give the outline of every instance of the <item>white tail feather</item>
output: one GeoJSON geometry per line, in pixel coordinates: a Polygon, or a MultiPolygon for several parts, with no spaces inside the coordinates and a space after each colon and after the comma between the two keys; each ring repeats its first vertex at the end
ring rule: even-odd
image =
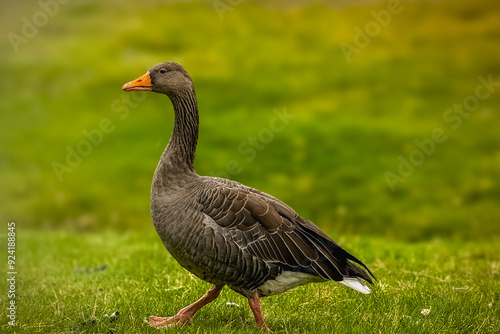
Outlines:
{"type": "Polygon", "coordinates": [[[346,277],[341,281],[338,282],[341,283],[351,288],[364,294],[369,294],[371,291],[368,286],[365,285],[362,281],[357,278],[347,277],[346,277]]]}

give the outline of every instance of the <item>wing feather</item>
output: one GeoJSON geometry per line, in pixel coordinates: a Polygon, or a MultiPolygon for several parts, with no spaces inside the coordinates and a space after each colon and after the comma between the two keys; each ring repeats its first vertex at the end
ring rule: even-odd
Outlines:
{"type": "MultiPolygon", "coordinates": [[[[292,209],[288,205],[269,195],[259,191],[228,180],[212,178],[207,178],[207,190],[203,192],[199,200],[200,210],[213,220],[222,230],[227,239],[216,234],[213,247],[219,255],[227,256],[227,260],[233,264],[236,258],[234,254],[240,253],[244,256],[250,256],[266,263],[270,266],[277,266],[285,270],[299,271],[313,274],[328,280],[340,281],[346,277],[360,277],[371,283],[370,277],[364,270],[373,276],[367,267],[360,261],[348,253],[311,222],[301,217],[292,209]],[[356,266],[351,262],[359,263],[363,268],[356,266]]],[[[243,260],[247,273],[244,277],[251,277],[258,268],[248,268],[243,260]]]]}

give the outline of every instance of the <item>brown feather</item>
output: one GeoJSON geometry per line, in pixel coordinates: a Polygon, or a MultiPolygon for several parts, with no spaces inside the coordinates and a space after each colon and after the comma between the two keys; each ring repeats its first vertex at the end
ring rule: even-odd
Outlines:
{"type": "MultiPolygon", "coordinates": [[[[355,261],[349,257],[350,255],[311,222],[301,217],[287,205],[273,197],[254,189],[243,186],[235,182],[225,180],[217,185],[211,195],[216,200],[200,199],[201,209],[220,226],[231,231],[228,235],[234,243],[238,245],[239,251],[259,259],[272,266],[276,265],[289,270],[302,271],[316,275],[328,280],[341,280],[345,276],[359,277],[371,282],[369,275],[361,268],[349,262],[348,259],[355,261]],[[211,205],[203,205],[203,203],[211,203],[211,205]]],[[[231,246],[231,252],[237,251],[231,246]]]]}

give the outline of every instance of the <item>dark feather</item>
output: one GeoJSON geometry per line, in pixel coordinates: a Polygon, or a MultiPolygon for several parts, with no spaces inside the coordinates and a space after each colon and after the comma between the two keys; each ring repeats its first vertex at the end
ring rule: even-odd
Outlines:
{"type": "MultiPolygon", "coordinates": [[[[319,276],[326,280],[341,280],[345,277],[358,277],[372,283],[370,276],[374,277],[370,270],[360,261],[343,249],[311,222],[301,217],[286,204],[271,196],[259,191],[225,179],[205,178],[211,185],[211,191],[206,193],[199,199],[200,209],[223,229],[224,233],[237,245],[237,249],[232,247],[226,251],[230,253],[237,251],[241,252],[243,257],[251,257],[264,262],[270,267],[276,266],[284,270],[299,271],[319,276]]],[[[259,268],[253,267],[250,275],[242,273],[242,278],[251,278],[259,268]]],[[[217,239],[215,243],[222,243],[227,245],[227,241],[217,239]]],[[[221,253],[223,249],[217,249],[217,253],[221,253]]]]}

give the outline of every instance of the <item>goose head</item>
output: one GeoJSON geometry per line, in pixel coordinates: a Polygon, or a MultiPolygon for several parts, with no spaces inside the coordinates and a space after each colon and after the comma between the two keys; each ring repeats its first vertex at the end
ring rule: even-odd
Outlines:
{"type": "Polygon", "coordinates": [[[180,96],[192,93],[194,89],[192,81],[186,70],[180,65],[174,62],[165,62],[157,65],[150,69],[147,73],[140,77],[123,85],[122,89],[125,91],[151,91],[168,95],[169,97],[180,96]]]}

